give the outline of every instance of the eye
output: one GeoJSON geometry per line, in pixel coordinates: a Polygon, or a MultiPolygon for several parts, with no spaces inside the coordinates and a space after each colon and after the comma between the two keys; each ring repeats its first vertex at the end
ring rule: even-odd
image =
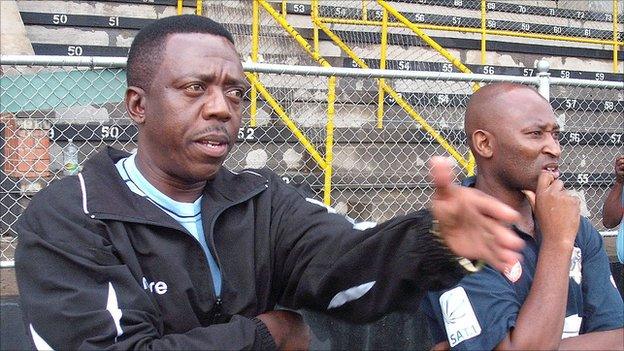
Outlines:
{"type": "Polygon", "coordinates": [[[560,131],[556,130],[551,133],[553,138],[553,139],[558,140],[560,139],[560,131]]]}
{"type": "Polygon", "coordinates": [[[240,100],[243,98],[244,94],[244,93],[243,89],[237,88],[227,91],[226,95],[227,94],[230,97],[240,100]]]}
{"type": "Polygon", "coordinates": [[[189,92],[194,93],[203,92],[204,90],[204,88],[202,84],[197,83],[194,83],[187,85],[184,89],[189,92]]]}
{"type": "Polygon", "coordinates": [[[531,131],[529,134],[533,136],[540,136],[544,133],[540,130],[534,130],[536,131],[531,131]]]}

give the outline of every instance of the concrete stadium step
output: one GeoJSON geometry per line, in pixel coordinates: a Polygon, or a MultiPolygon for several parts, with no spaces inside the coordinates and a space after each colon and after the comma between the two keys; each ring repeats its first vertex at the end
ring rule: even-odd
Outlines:
{"type": "MultiPolygon", "coordinates": [[[[45,13],[49,19],[40,18],[36,19],[26,18],[26,22],[30,21],[34,23],[51,23],[46,26],[56,26],[79,27],[81,23],[94,23],[90,26],[101,27],[102,30],[93,30],[94,42],[103,43],[110,46],[127,47],[135,30],[140,27],[141,23],[152,19],[148,18],[136,18],[121,16],[95,16],[90,19],[81,14],[63,14],[45,13]],[[66,16],[60,20],[61,15],[66,16]]],[[[600,70],[607,72],[611,69],[610,56],[612,52],[607,50],[589,51],[582,51],[575,52],[573,48],[562,47],[561,42],[556,45],[541,47],[537,46],[519,55],[520,59],[510,62],[517,66],[532,67],[538,55],[549,54],[554,67],[568,70],[585,66],[589,63],[600,70]],[[604,61],[586,58],[579,60],[580,57],[602,57],[604,61]],[[561,57],[567,57],[572,56],[572,60],[562,60],[561,57]],[[573,51],[566,52],[567,48],[573,51]],[[529,56],[534,57],[532,61],[529,56]]],[[[241,21],[230,25],[235,27],[234,33],[238,32],[243,36],[239,40],[241,49],[249,47],[248,40],[251,32],[248,24],[249,20],[249,10],[239,6],[213,6],[221,11],[227,11],[228,14],[232,12],[238,14],[232,18],[237,18],[241,21]]],[[[477,56],[469,53],[479,46],[462,36],[454,39],[442,38],[442,44],[452,50],[456,48],[455,56],[465,51],[466,55],[465,61],[471,64],[477,63],[477,56]]],[[[344,34],[344,39],[352,44],[354,40],[359,40],[362,47],[360,51],[373,53],[379,50],[371,42],[379,42],[374,32],[346,32],[337,30],[337,33],[344,34]]],[[[509,40],[502,43],[491,42],[492,49],[502,56],[489,61],[503,65],[508,64],[509,55],[504,54],[505,49],[512,49],[512,52],[524,45],[517,45],[509,40]]],[[[54,41],[53,36],[55,30],[45,27],[29,29],[32,37],[31,41],[37,44],[50,44],[54,41]],[[50,29],[50,38],[45,35],[46,28],[50,29]]],[[[392,49],[396,46],[411,46],[410,50],[418,50],[414,45],[420,43],[411,36],[404,36],[398,35],[390,38],[391,49],[389,53],[396,52],[392,49]]],[[[300,24],[301,33],[307,38],[311,38],[309,25],[304,24],[310,20],[299,15],[299,20],[293,22],[300,24]]],[[[58,36],[65,41],[69,38],[79,38],[89,34],[72,31],[60,31],[58,36]]],[[[274,52],[291,40],[281,41],[272,38],[280,43],[261,45],[261,50],[266,47],[270,47],[274,52]]],[[[273,33],[284,32],[273,23],[270,27],[263,26],[260,32],[273,33]]],[[[339,51],[329,49],[330,45],[324,45],[329,48],[322,51],[325,56],[340,55],[339,51]]],[[[71,43],[63,42],[64,44],[76,46],[92,46],[93,43],[75,41],[71,43]]],[[[301,51],[295,44],[292,48],[287,47],[283,49],[285,54],[301,51]]],[[[429,49],[418,49],[428,51],[426,55],[410,55],[414,57],[422,56],[427,57],[438,55],[429,49]]],[[[35,12],[23,11],[30,14],[24,17],[37,17],[35,12]]],[[[119,56],[126,53],[119,50],[119,56]]],[[[24,6],[28,9],[32,9],[32,4],[31,7],[24,6]]],[[[399,57],[404,60],[409,57],[399,57]]],[[[219,16],[224,19],[228,17],[219,16]]],[[[90,52],[94,49],[88,48],[90,52]]],[[[268,40],[265,36],[264,40],[268,40]]]]}
{"type": "MultiPolygon", "coordinates": [[[[525,44],[534,44],[537,40],[510,37],[506,36],[502,42],[500,37],[488,42],[488,62],[500,65],[508,65],[510,61],[526,67],[532,67],[534,61],[546,55],[550,55],[549,60],[558,64],[556,68],[576,69],[570,64],[576,64],[581,68],[581,63],[565,63],[569,66],[564,68],[564,62],[556,57],[567,57],[571,58],[586,57],[583,61],[587,61],[592,55],[591,50],[584,53],[565,53],[564,47],[582,47],[596,49],[602,49],[600,45],[575,43],[547,40],[539,40],[540,45],[530,48],[525,44]],[[505,53],[513,53],[513,57],[505,53]]],[[[556,16],[547,18],[539,18],[538,23],[531,23],[523,19],[527,14],[513,16],[516,22],[511,22],[495,18],[487,22],[491,29],[515,29],[522,32],[533,31],[548,34],[581,36],[590,37],[597,33],[608,40],[612,39],[612,27],[607,23],[589,22],[583,19],[579,21],[563,18],[555,25],[551,25],[556,16]],[[601,32],[591,32],[596,30],[601,32]]],[[[471,64],[480,63],[479,44],[473,41],[481,38],[478,34],[434,31],[425,29],[424,31],[435,39],[457,57],[461,56],[463,62],[471,64]]],[[[436,22],[456,26],[461,23],[463,17],[466,22],[477,22],[480,29],[480,13],[473,11],[475,18],[447,15],[438,15],[438,13],[450,13],[449,9],[436,6],[429,6],[427,1],[411,4],[411,11],[405,3],[396,6],[400,11],[420,23],[432,23],[436,22]],[[434,14],[426,14],[427,10],[434,14]]],[[[374,34],[362,32],[371,27],[332,24],[332,29],[348,42],[356,42],[355,36],[359,36],[360,46],[364,45],[366,41],[379,43],[374,34]],[[345,30],[352,33],[344,33],[345,30]]],[[[324,12],[339,18],[353,19],[361,15],[361,8],[348,8],[346,4],[338,1],[336,6],[322,6],[324,12]]],[[[390,35],[388,55],[392,58],[393,53],[400,52],[405,48],[414,45],[414,39],[397,34],[390,35]],[[401,48],[393,48],[393,44],[400,44],[401,48]]],[[[292,18],[310,13],[310,5],[293,3],[287,6],[292,18]]],[[[579,10],[577,16],[585,16],[595,18],[603,17],[609,14],[602,13],[591,15],[579,10]]],[[[605,71],[611,70],[610,63],[591,60],[592,65],[603,65],[605,71]]],[[[409,30],[395,30],[395,33],[408,33],[413,37],[409,30]]],[[[372,17],[380,12],[368,10],[372,17]]],[[[409,59],[410,56],[403,56],[394,59],[409,59]]],[[[552,9],[554,13],[559,13],[558,9],[552,9]]],[[[508,14],[503,13],[504,18],[509,18],[508,14]]],[[[372,52],[380,50],[374,46],[372,52]]],[[[371,51],[363,48],[362,52],[371,51]]],[[[460,9],[462,2],[458,0],[460,9]]],[[[418,57],[412,53],[410,57],[418,57]]],[[[522,6],[527,13],[526,6],[522,6]]]]}
{"type": "MultiPolygon", "coordinates": [[[[488,2],[488,20],[486,25],[488,29],[503,29],[544,34],[561,35],[603,39],[610,40],[613,34],[611,13],[575,10],[561,11],[562,9],[526,5],[495,2],[488,2]]],[[[430,24],[444,26],[460,26],[472,28],[481,28],[481,3],[472,1],[453,1],[449,2],[431,1],[387,1],[390,5],[415,24],[430,24]],[[460,6],[453,6],[456,2],[460,6]]],[[[355,2],[333,1],[320,2],[319,11],[319,17],[339,19],[362,19],[363,14],[362,4],[355,2]]],[[[287,3],[287,13],[298,15],[309,15],[312,7],[304,2],[299,1],[287,3]]],[[[382,17],[382,9],[378,4],[367,4],[367,20],[380,21],[382,17]]],[[[278,11],[281,4],[274,1],[274,5],[278,11]]],[[[396,21],[390,13],[388,21],[396,21]]]]}
{"type": "MultiPolygon", "coordinates": [[[[612,22],[611,8],[611,4],[607,3],[593,2],[568,2],[564,4],[555,0],[536,0],[532,1],[522,0],[514,0],[502,2],[494,1],[488,1],[487,8],[488,12],[496,12],[516,14],[525,14],[536,15],[545,17],[566,18],[578,20],[612,22]]],[[[441,7],[446,8],[457,8],[477,10],[481,8],[479,2],[456,0],[392,0],[397,3],[415,3],[441,7]]],[[[618,21],[621,21],[624,16],[620,15],[618,21]]]]}
{"type": "MultiPolygon", "coordinates": [[[[17,4],[21,12],[45,13],[55,15],[55,21],[51,24],[60,25],[66,24],[70,20],[68,15],[92,15],[104,18],[117,17],[147,19],[154,19],[176,15],[177,13],[177,0],[121,0],[117,1],[113,0],[103,1],[76,1],[48,0],[44,1],[36,0],[17,0],[17,4]]],[[[96,22],[92,24],[84,23],[84,27],[124,27],[121,23],[113,21],[111,22],[102,22],[101,25],[96,22]]],[[[195,1],[184,0],[183,13],[193,13],[195,9],[195,1]]]]}

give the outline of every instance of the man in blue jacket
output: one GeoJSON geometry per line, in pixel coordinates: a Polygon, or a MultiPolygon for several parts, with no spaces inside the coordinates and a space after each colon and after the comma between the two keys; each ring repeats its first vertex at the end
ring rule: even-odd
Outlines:
{"type": "Polygon", "coordinates": [[[487,266],[479,272],[465,277],[454,287],[437,292],[430,292],[423,303],[436,349],[472,350],[511,349],[517,350],[562,349],[612,350],[624,348],[624,307],[610,271],[601,236],[586,218],[580,217],[579,200],[566,191],[560,178],[559,161],[561,150],[559,143],[559,129],[551,106],[537,91],[527,86],[509,83],[497,83],[483,87],[473,94],[467,106],[465,127],[468,143],[475,157],[477,166],[476,177],[465,180],[465,185],[481,190],[517,210],[523,218],[512,227],[526,243],[522,260],[501,273],[487,266]]]}
{"type": "Polygon", "coordinates": [[[51,184],[35,196],[18,222],[19,242],[16,253],[17,278],[26,327],[37,349],[172,349],[195,350],[218,349],[306,349],[309,335],[300,317],[292,312],[274,310],[277,304],[292,309],[308,308],[354,321],[368,322],[394,310],[415,311],[425,290],[445,288],[476,268],[468,259],[483,259],[501,270],[516,261],[523,242],[505,225],[518,219],[516,212],[478,191],[453,185],[450,166],[437,160],[431,168],[436,189],[432,209],[405,215],[377,225],[353,223],[333,210],[299,192],[267,169],[233,172],[221,166],[235,142],[242,117],[242,106],[248,85],[230,33],[218,23],[199,16],[175,16],[153,22],[138,33],[128,54],[126,103],[127,112],[139,129],[137,154],[106,148],[85,163],[84,171],[51,184]]]}

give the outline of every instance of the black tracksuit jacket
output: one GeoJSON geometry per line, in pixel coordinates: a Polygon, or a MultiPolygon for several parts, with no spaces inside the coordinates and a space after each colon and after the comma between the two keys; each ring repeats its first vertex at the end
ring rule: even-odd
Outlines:
{"type": "Polygon", "coordinates": [[[108,147],[86,162],[84,172],[54,182],[35,196],[18,222],[19,243],[15,255],[21,304],[27,329],[36,345],[62,349],[259,349],[276,347],[266,327],[254,317],[279,305],[295,309],[305,308],[324,312],[350,321],[367,322],[394,310],[415,311],[425,290],[451,286],[466,274],[452,254],[430,234],[431,218],[427,210],[399,217],[365,230],[284,182],[275,174],[265,169],[235,173],[223,168],[203,190],[202,219],[206,238],[222,273],[222,293],[216,297],[205,254],[197,240],[172,218],[146,199],[132,192],[124,183],[114,166],[115,161],[129,154],[108,147]]]}

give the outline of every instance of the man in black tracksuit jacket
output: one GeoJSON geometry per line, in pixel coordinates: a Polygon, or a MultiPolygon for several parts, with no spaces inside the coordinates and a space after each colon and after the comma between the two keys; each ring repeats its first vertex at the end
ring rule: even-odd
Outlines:
{"type": "MultiPolygon", "coordinates": [[[[180,16],[157,21],[145,30],[150,40],[162,35],[161,50],[153,80],[140,89],[134,66],[139,62],[131,50],[128,66],[129,88],[125,99],[129,114],[140,128],[136,166],[155,187],[177,201],[193,202],[201,196],[201,221],[209,249],[220,269],[222,285],[217,297],[203,248],[182,225],[152,202],[130,190],[114,164],[129,154],[108,147],[86,162],[82,173],[59,180],[37,194],[18,222],[19,242],[15,257],[21,301],[27,329],[36,347],[60,349],[269,349],[277,347],[306,347],[305,328],[300,328],[302,321],[272,311],[277,304],[293,309],[308,308],[354,321],[368,322],[394,310],[414,311],[426,290],[452,286],[467,272],[453,252],[471,258],[484,258],[499,268],[515,260],[520,241],[494,219],[513,220],[516,214],[494,204],[480,208],[475,204],[486,199],[471,189],[457,189],[436,177],[438,187],[433,213],[425,210],[375,225],[356,224],[306,196],[268,170],[233,172],[221,167],[240,126],[240,103],[243,89],[235,88],[244,78],[232,41],[215,22],[196,16],[180,16]],[[176,76],[178,70],[192,70],[190,82],[176,76]],[[485,242],[493,235],[497,237],[492,245],[485,242]],[[439,220],[439,234],[436,229],[433,216],[439,220]]],[[[133,46],[142,44],[139,33],[133,46]]]]}

